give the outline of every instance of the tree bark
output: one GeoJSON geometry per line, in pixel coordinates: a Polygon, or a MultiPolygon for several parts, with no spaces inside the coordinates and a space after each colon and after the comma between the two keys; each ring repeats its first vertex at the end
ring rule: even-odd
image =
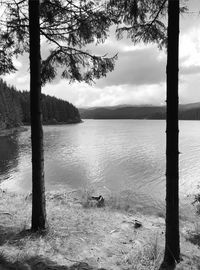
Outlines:
{"type": "Polygon", "coordinates": [[[46,229],[46,216],[45,195],[44,172],[44,162],[43,139],[42,119],[41,104],[41,66],[40,43],[40,26],[39,22],[40,16],[40,5],[39,0],[29,0],[29,24],[30,46],[30,100],[31,122],[31,131],[32,153],[32,225],[31,229],[34,231],[42,230],[46,229]]]}
{"type": "Polygon", "coordinates": [[[167,60],[167,100],[166,145],[166,221],[165,244],[165,251],[163,264],[161,270],[166,267],[173,266],[180,261],[180,250],[179,227],[179,140],[178,117],[178,86],[179,78],[178,80],[179,66],[179,0],[168,0],[168,37],[167,60]]]}

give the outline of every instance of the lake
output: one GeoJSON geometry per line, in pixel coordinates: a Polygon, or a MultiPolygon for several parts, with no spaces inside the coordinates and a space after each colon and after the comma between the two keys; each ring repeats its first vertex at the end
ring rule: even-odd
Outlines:
{"type": "MultiPolygon", "coordinates": [[[[165,191],[165,121],[161,120],[85,120],[80,124],[72,125],[44,126],[45,170],[46,190],[56,190],[60,189],[71,190],[82,188],[90,189],[93,188],[96,194],[107,192],[118,194],[126,191],[131,192],[136,199],[136,203],[145,206],[157,206],[164,205],[165,191]]],[[[4,137],[0,137],[0,170],[1,188],[18,192],[31,192],[31,168],[30,127],[27,131],[4,137]]],[[[196,121],[180,121],[180,194],[182,205],[187,200],[188,196],[197,192],[197,187],[200,183],[200,122],[196,121]]]]}

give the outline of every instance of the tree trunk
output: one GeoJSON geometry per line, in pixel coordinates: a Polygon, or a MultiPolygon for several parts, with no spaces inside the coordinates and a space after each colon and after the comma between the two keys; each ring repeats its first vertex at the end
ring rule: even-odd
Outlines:
{"type": "Polygon", "coordinates": [[[165,245],[165,250],[164,261],[161,270],[165,267],[173,266],[180,261],[179,220],[179,149],[178,110],[178,87],[179,57],[179,0],[168,0],[168,38],[167,61],[167,113],[166,146],[166,222],[165,245]]]}
{"type": "Polygon", "coordinates": [[[46,216],[45,195],[44,172],[44,163],[43,140],[42,120],[41,105],[41,66],[40,43],[40,26],[39,22],[40,14],[40,5],[39,0],[29,0],[29,24],[30,46],[30,99],[31,121],[31,131],[32,153],[32,227],[31,229],[35,231],[42,230],[46,229],[46,216]]]}

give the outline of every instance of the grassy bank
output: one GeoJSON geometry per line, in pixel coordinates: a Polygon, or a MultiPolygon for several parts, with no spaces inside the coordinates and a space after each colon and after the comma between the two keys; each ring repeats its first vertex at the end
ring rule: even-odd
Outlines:
{"type": "MultiPolygon", "coordinates": [[[[69,193],[61,192],[52,192],[47,194],[47,209],[49,228],[48,232],[44,235],[34,234],[29,231],[30,226],[31,206],[31,196],[4,192],[0,192],[0,269],[15,269],[19,270],[28,269],[69,269],[73,270],[78,269],[83,270],[94,269],[132,270],[157,269],[162,259],[164,246],[164,219],[159,217],[144,215],[119,206],[113,198],[106,201],[106,206],[102,208],[98,208],[88,202],[88,194],[79,192],[73,192],[69,193]],[[142,226],[135,229],[135,220],[141,222],[142,226]]],[[[198,223],[182,222],[181,223],[181,236],[182,256],[183,260],[177,267],[177,269],[200,269],[200,255],[198,237],[200,231],[198,223]]]]}

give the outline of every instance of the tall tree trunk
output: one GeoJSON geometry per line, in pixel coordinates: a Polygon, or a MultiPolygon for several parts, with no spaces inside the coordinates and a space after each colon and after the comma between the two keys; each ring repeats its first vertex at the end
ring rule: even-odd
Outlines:
{"type": "Polygon", "coordinates": [[[168,0],[168,38],[167,61],[167,119],[166,142],[166,223],[165,244],[165,248],[164,261],[162,265],[162,269],[167,266],[172,266],[180,261],[180,250],[179,227],[179,152],[178,107],[178,88],[179,56],[179,0],[168,0]]]}
{"type": "Polygon", "coordinates": [[[31,131],[32,153],[32,230],[36,231],[38,230],[42,230],[46,228],[46,216],[45,195],[44,172],[44,163],[43,140],[42,120],[41,105],[41,66],[40,43],[40,26],[39,22],[40,14],[40,5],[39,0],[29,0],[29,24],[30,46],[30,98],[31,120],[31,131]]]}

